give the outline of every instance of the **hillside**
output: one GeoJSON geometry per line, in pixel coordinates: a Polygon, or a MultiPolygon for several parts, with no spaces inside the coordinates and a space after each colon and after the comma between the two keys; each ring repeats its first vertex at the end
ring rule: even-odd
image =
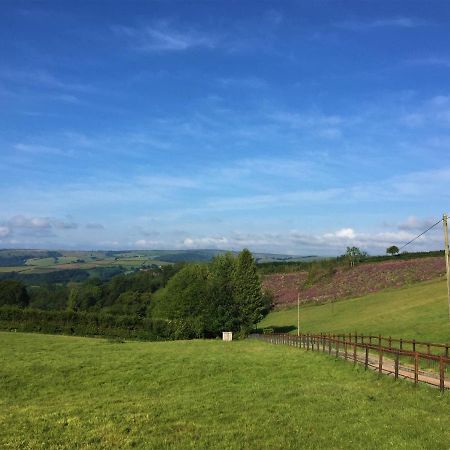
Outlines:
{"type": "Polygon", "coordinates": [[[345,266],[338,266],[335,272],[325,275],[310,287],[303,287],[308,275],[307,271],[299,272],[266,275],[263,280],[264,287],[273,293],[275,306],[292,304],[297,302],[297,295],[300,294],[300,301],[319,303],[331,300],[355,297],[379,291],[388,288],[397,288],[417,282],[439,278],[445,274],[445,259],[440,257],[431,257],[408,260],[398,260],[362,263],[352,268],[345,266]]]}
{"type": "MultiPolygon", "coordinates": [[[[445,281],[429,281],[398,289],[390,289],[360,297],[319,305],[302,305],[300,309],[300,329],[304,332],[330,332],[334,333],[353,332],[368,334],[417,339],[446,343],[450,341],[450,325],[448,317],[447,290],[445,281]]],[[[272,312],[260,323],[258,327],[274,327],[278,330],[296,332],[297,324],[297,307],[272,312]]]]}
{"type": "Polygon", "coordinates": [[[377,448],[385,441],[392,448],[447,448],[450,437],[448,422],[450,398],[434,389],[388,378],[321,354],[249,340],[229,343],[218,341],[186,341],[155,343],[130,342],[114,343],[99,339],[8,333],[0,333],[0,358],[2,362],[0,381],[0,448],[65,449],[81,448],[102,449],[116,448],[230,449],[344,448],[348,449],[377,448]]]}

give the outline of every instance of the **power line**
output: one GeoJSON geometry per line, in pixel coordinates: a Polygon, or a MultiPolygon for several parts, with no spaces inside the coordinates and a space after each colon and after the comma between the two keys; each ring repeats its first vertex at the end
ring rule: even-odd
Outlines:
{"type": "Polygon", "coordinates": [[[413,242],[426,233],[442,222],[443,219],[440,219],[440,220],[431,226],[426,230],[421,233],[417,236],[399,248],[399,251],[403,249],[405,247],[413,242]]]}

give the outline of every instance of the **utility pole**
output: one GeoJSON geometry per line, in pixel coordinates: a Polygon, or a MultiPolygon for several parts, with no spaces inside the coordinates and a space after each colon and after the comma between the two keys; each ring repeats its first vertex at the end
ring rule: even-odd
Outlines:
{"type": "Polygon", "coordinates": [[[300,334],[300,295],[298,292],[297,301],[297,336],[301,335],[300,334]]]}
{"type": "Polygon", "coordinates": [[[445,212],[443,215],[444,241],[445,243],[445,249],[446,271],[447,285],[448,295],[449,318],[450,321],[450,270],[449,251],[449,247],[448,224],[448,216],[445,212]]]}

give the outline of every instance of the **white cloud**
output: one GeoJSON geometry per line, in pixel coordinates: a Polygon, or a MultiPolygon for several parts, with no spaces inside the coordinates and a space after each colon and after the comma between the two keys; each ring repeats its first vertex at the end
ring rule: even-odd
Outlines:
{"type": "MultiPolygon", "coordinates": [[[[240,250],[245,247],[255,251],[302,255],[335,255],[344,254],[346,246],[356,246],[373,254],[383,254],[388,247],[392,245],[400,246],[415,237],[414,233],[402,230],[386,232],[360,233],[351,228],[346,228],[340,230],[318,234],[307,233],[297,230],[293,230],[282,233],[242,233],[236,232],[225,235],[206,235],[186,238],[181,241],[181,245],[177,245],[178,248],[212,248],[228,250],[240,250]]],[[[416,250],[426,250],[430,248],[436,249],[440,248],[441,240],[436,234],[428,234],[419,239],[405,250],[411,251],[416,250]]]]}
{"type": "Polygon", "coordinates": [[[93,230],[97,229],[100,230],[105,229],[105,228],[102,224],[98,223],[87,223],[85,226],[85,228],[93,230]]]}
{"type": "Polygon", "coordinates": [[[339,238],[343,238],[354,239],[356,235],[355,234],[354,230],[351,228],[345,228],[335,232],[335,236],[339,238]]]}
{"type": "Polygon", "coordinates": [[[51,229],[51,222],[49,218],[41,217],[28,217],[21,215],[17,215],[8,220],[8,224],[11,228],[15,229],[19,228],[24,229],[51,229]]]}
{"type": "Polygon", "coordinates": [[[183,245],[188,248],[221,248],[229,246],[230,242],[226,237],[220,236],[212,236],[208,237],[198,237],[200,238],[190,237],[183,239],[183,245]]]}
{"type": "Polygon", "coordinates": [[[266,81],[258,77],[253,77],[233,78],[230,77],[226,78],[218,78],[218,82],[221,86],[228,87],[248,88],[253,89],[259,89],[267,87],[268,85],[266,81]]]}
{"type": "Polygon", "coordinates": [[[144,239],[141,239],[134,242],[134,246],[137,248],[141,248],[145,249],[150,248],[155,248],[155,246],[157,246],[161,244],[161,241],[144,239]]]}
{"type": "Polygon", "coordinates": [[[5,226],[0,226],[0,238],[2,238],[7,237],[10,233],[10,231],[9,227],[5,226]]]}
{"type": "Polygon", "coordinates": [[[371,30],[381,28],[392,28],[407,29],[427,25],[427,22],[419,19],[408,17],[395,17],[391,18],[383,18],[369,21],[359,20],[350,20],[342,22],[336,24],[336,27],[351,31],[360,31],[371,30]]]}
{"type": "Polygon", "coordinates": [[[116,26],[112,27],[113,32],[118,36],[124,38],[134,50],[146,52],[163,51],[181,51],[193,48],[214,48],[217,44],[216,40],[213,36],[193,30],[187,30],[181,31],[170,28],[166,23],[161,23],[142,27],[136,27],[116,26]]]}
{"type": "Polygon", "coordinates": [[[64,80],[45,70],[9,70],[5,69],[0,72],[0,78],[16,83],[40,86],[48,89],[79,92],[90,92],[95,91],[93,87],[86,84],[68,81],[64,80]]]}
{"type": "Polygon", "coordinates": [[[437,67],[450,68],[450,58],[448,57],[439,57],[432,56],[428,57],[412,59],[405,61],[409,64],[418,65],[430,66],[437,67]]]}
{"type": "Polygon", "coordinates": [[[421,219],[414,216],[409,216],[406,220],[398,225],[398,229],[404,231],[413,231],[417,232],[419,231],[423,231],[433,225],[438,220],[428,219],[421,219]]]}

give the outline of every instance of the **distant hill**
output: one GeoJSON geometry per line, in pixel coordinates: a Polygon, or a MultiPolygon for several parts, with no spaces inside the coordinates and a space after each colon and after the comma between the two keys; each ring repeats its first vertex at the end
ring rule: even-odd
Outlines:
{"type": "MultiPolygon", "coordinates": [[[[99,260],[106,260],[110,259],[115,260],[140,258],[171,263],[180,262],[203,262],[210,261],[215,255],[227,253],[227,250],[207,249],[177,250],[130,250],[108,251],[80,251],[64,250],[52,251],[44,250],[0,249],[0,267],[15,266],[25,265],[30,260],[34,260],[52,258],[72,258],[74,263],[77,260],[83,260],[83,262],[99,260]]],[[[317,258],[316,256],[306,256],[290,255],[267,253],[254,253],[255,259],[259,262],[308,261],[317,258]]],[[[233,251],[231,253],[237,254],[237,252],[233,251]]]]}
{"type": "Polygon", "coordinates": [[[330,300],[356,297],[389,288],[402,287],[416,282],[435,279],[445,275],[445,261],[443,257],[427,257],[405,260],[398,260],[394,259],[377,262],[362,263],[351,268],[347,265],[339,265],[331,271],[320,272],[312,282],[308,282],[308,271],[302,271],[287,273],[276,273],[265,276],[263,282],[264,287],[273,293],[275,306],[287,305],[296,303],[298,294],[302,303],[322,303],[330,300]]]}

